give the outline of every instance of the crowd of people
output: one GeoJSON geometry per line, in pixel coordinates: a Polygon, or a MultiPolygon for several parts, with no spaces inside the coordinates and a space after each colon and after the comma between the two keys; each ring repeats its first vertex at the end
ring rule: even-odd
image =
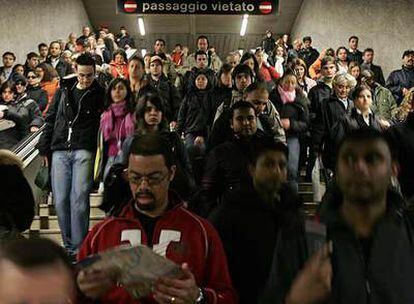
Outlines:
{"type": "MultiPolygon", "coordinates": [[[[197,38],[194,53],[177,43],[171,54],[167,54],[165,41],[157,38],[152,51],[142,57],[124,26],[116,36],[103,27],[95,33],[85,26],[80,37],[71,32],[68,39],[39,44],[38,53],[30,52],[24,65],[16,64],[13,52],[5,51],[0,69],[0,149],[13,149],[27,134],[42,131],[37,148],[51,174],[51,190],[66,253],[73,259],[79,260],[123,244],[143,245],[181,265],[181,277],[158,279],[151,295],[143,299],[134,299],[124,286],[120,286],[114,273],[76,271],[76,286],[66,286],[66,297],[76,297],[83,303],[257,303],[411,303],[414,299],[409,283],[412,276],[414,217],[409,208],[414,195],[414,178],[412,168],[414,105],[414,49],[402,53],[402,68],[394,71],[385,79],[381,67],[374,64],[374,49],[358,50],[359,37],[351,36],[346,48],[315,50],[310,36],[290,42],[288,34],[275,39],[271,31],[267,31],[262,43],[252,52],[230,52],[222,61],[205,34],[197,38]],[[327,190],[311,228],[303,217],[298,189],[299,180],[311,180],[316,163],[325,170],[327,190]],[[94,227],[89,227],[89,196],[92,191],[103,191],[103,207],[108,217],[94,227]]],[[[6,234],[17,234],[28,228],[33,215],[25,204],[26,221],[18,220],[18,212],[5,208],[0,218],[6,234]]],[[[3,259],[13,263],[11,271],[32,275],[31,266],[9,257],[22,243],[4,250],[3,259]]],[[[9,153],[0,154],[0,170],[19,170],[21,166],[9,153]]],[[[54,252],[49,258],[64,267],[66,260],[49,244],[41,244],[54,252]]],[[[62,277],[67,275],[66,267],[60,268],[62,277]]]]}

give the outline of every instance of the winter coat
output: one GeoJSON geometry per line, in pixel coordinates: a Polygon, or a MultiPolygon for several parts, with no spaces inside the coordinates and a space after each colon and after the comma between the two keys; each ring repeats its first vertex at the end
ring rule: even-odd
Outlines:
{"type": "Polygon", "coordinates": [[[385,80],[383,74],[382,68],[381,67],[377,65],[371,64],[362,63],[360,66],[361,68],[361,72],[365,70],[371,70],[374,74],[374,78],[375,82],[379,83],[381,86],[385,86],[385,80]]]}
{"type": "Polygon", "coordinates": [[[296,89],[296,98],[293,103],[289,103],[283,104],[277,86],[270,94],[269,98],[276,108],[279,114],[281,119],[286,118],[290,120],[290,127],[288,130],[284,130],[287,138],[292,137],[298,137],[308,131],[309,123],[309,112],[308,107],[309,101],[303,94],[300,89],[296,89]]]}
{"type": "Polygon", "coordinates": [[[177,131],[180,135],[182,133],[186,134],[190,133],[196,136],[201,136],[206,137],[208,136],[213,119],[212,114],[212,109],[213,107],[211,97],[208,90],[198,90],[188,94],[184,99],[181,105],[178,115],[178,124],[177,131]]]}
{"type": "Polygon", "coordinates": [[[349,49],[347,49],[347,58],[348,62],[349,62],[353,61],[359,63],[357,64],[361,65],[363,61],[362,58],[363,55],[361,51],[357,50],[356,51],[352,51],[349,49]]]}
{"type": "Polygon", "coordinates": [[[307,67],[309,67],[316,61],[319,56],[319,52],[314,48],[312,47],[308,47],[310,48],[304,48],[299,51],[298,56],[305,62],[307,67]]]}
{"type": "Polygon", "coordinates": [[[412,111],[407,117],[406,121],[401,124],[397,124],[386,131],[385,135],[389,139],[390,145],[394,152],[396,159],[400,165],[398,178],[402,193],[407,200],[414,198],[414,156],[414,114],[412,111]]]}
{"type": "Polygon", "coordinates": [[[310,102],[309,110],[310,114],[310,118],[311,122],[316,118],[316,115],[321,109],[323,102],[331,97],[332,91],[331,87],[321,81],[318,81],[316,85],[309,91],[308,96],[307,96],[310,102]]]}
{"type": "Polygon", "coordinates": [[[25,92],[14,101],[13,104],[18,110],[22,107],[26,108],[28,112],[28,116],[25,118],[28,119],[24,122],[26,130],[26,134],[29,133],[30,129],[32,126],[40,128],[44,123],[44,119],[42,118],[42,114],[35,100],[31,99],[26,92],[25,92]]]}
{"type": "Polygon", "coordinates": [[[369,126],[365,121],[361,113],[355,107],[351,109],[350,113],[346,115],[341,119],[340,123],[335,125],[332,130],[335,141],[336,148],[333,150],[336,151],[340,143],[345,136],[350,132],[358,129],[365,128],[372,128],[381,131],[381,129],[378,117],[373,113],[369,113],[369,126]]]}
{"type": "MultiPolygon", "coordinates": [[[[258,303],[259,295],[262,293],[268,279],[276,246],[286,257],[299,254],[284,243],[283,238],[300,236],[303,228],[303,219],[299,209],[301,202],[297,194],[285,183],[279,193],[280,197],[275,198],[273,203],[263,201],[257,191],[250,185],[226,198],[220,206],[210,214],[209,219],[218,232],[222,240],[228,261],[230,273],[235,288],[238,292],[241,304],[258,303]]],[[[285,265],[286,271],[284,278],[287,282],[286,286],[282,292],[279,288],[278,292],[285,293],[295,273],[288,271],[290,265],[285,265]]]]}
{"type": "Polygon", "coordinates": [[[335,166],[336,144],[336,136],[335,132],[331,132],[337,127],[337,125],[346,114],[351,112],[354,103],[348,99],[348,106],[346,109],[342,102],[336,96],[332,95],[330,98],[324,101],[315,118],[312,127],[312,142],[314,151],[322,152],[322,158],[325,168],[333,170],[335,166]]]}
{"type": "Polygon", "coordinates": [[[395,116],[398,110],[396,101],[390,90],[378,84],[376,84],[373,90],[373,102],[371,108],[374,113],[378,115],[378,117],[386,120],[391,121],[395,116]]]}
{"type": "MultiPolygon", "coordinates": [[[[59,58],[58,63],[57,63],[55,68],[60,78],[61,79],[66,76],[71,74],[75,71],[73,71],[71,65],[65,61],[61,58],[59,58]]],[[[51,58],[49,58],[51,57],[47,58],[45,62],[53,66],[51,58]]]]}
{"type": "Polygon", "coordinates": [[[402,89],[404,88],[409,89],[414,87],[414,68],[408,69],[402,66],[402,69],[391,72],[386,82],[386,87],[391,91],[395,98],[398,105],[400,105],[403,99],[402,89]]]}
{"type": "Polygon", "coordinates": [[[104,91],[95,80],[92,84],[86,91],[78,104],[76,104],[72,94],[77,84],[77,79],[75,78],[64,79],[59,90],[56,94],[50,110],[45,120],[45,127],[37,146],[41,155],[44,156],[49,155],[52,151],[63,150],[75,150],[84,149],[95,153],[97,142],[97,137],[100,121],[100,116],[103,111],[103,105],[104,91]]]}
{"type": "Polygon", "coordinates": [[[150,76],[149,79],[149,83],[154,89],[158,90],[160,96],[164,101],[167,107],[166,110],[166,116],[169,121],[177,121],[178,110],[179,111],[182,99],[180,94],[176,87],[169,82],[167,77],[163,76],[157,81],[150,76]]]}
{"type": "Polygon", "coordinates": [[[29,119],[29,112],[27,108],[23,106],[18,106],[12,102],[6,103],[0,100],[0,106],[7,106],[7,109],[3,110],[4,116],[0,121],[0,149],[6,149],[11,150],[24,138],[27,133],[27,123],[29,119]]]}
{"type": "Polygon", "coordinates": [[[47,106],[48,100],[47,92],[44,90],[39,86],[36,87],[28,86],[26,91],[29,97],[30,98],[36,101],[38,105],[41,112],[43,112],[47,106]]]}
{"type": "Polygon", "coordinates": [[[256,149],[265,142],[271,139],[260,130],[257,130],[256,134],[248,138],[239,137],[233,136],[231,140],[228,140],[212,149],[208,155],[202,180],[202,186],[197,196],[194,209],[201,215],[206,216],[216,205],[222,198],[233,191],[238,190],[246,181],[250,181],[250,175],[248,171],[248,164],[254,149],[256,149]]]}
{"type": "Polygon", "coordinates": [[[273,36],[269,37],[271,38],[267,37],[262,41],[262,45],[261,45],[263,49],[264,49],[267,54],[271,54],[275,48],[276,46],[276,41],[273,36]]]}
{"type": "Polygon", "coordinates": [[[333,252],[331,256],[331,263],[333,271],[330,299],[325,303],[346,304],[350,303],[359,304],[405,304],[414,303],[414,290],[411,283],[414,277],[414,217],[411,211],[407,211],[404,207],[405,203],[399,195],[390,189],[387,194],[387,206],[385,215],[379,220],[370,238],[363,241],[356,237],[355,233],[345,221],[341,213],[342,198],[338,191],[329,196],[329,200],[322,204],[320,219],[326,225],[328,238],[333,242],[333,252]],[[364,253],[364,245],[369,249],[369,258],[364,253]]]}

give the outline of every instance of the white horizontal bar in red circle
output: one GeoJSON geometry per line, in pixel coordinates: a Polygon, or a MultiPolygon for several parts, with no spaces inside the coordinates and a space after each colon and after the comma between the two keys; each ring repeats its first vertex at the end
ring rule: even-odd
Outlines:
{"type": "Polygon", "coordinates": [[[125,3],[124,6],[125,9],[136,9],[137,8],[137,4],[131,4],[125,3]]]}
{"type": "Polygon", "coordinates": [[[260,5],[259,8],[261,10],[271,10],[272,9],[272,5],[260,5]]]}

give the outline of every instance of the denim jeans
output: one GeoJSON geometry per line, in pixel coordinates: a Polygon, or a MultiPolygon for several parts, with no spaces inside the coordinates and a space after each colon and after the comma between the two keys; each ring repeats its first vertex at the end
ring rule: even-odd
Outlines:
{"type": "Polygon", "coordinates": [[[62,237],[66,250],[71,254],[76,254],[83,240],[88,232],[89,226],[90,201],[89,196],[93,183],[93,170],[94,156],[92,152],[85,150],[76,150],[72,151],[57,151],[53,152],[51,173],[52,183],[52,190],[54,198],[54,202],[62,237]]]}
{"type": "MultiPolygon", "coordinates": [[[[196,158],[204,157],[205,155],[206,148],[205,143],[200,147],[199,146],[195,146],[194,142],[197,136],[191,133],[186,133],[188,134],[185,134],[184,144],[188,152],[188,154],[191,160],[198,159],[196,158]]],[[[206,141],[206,139],[204,136],[204,140],[206,141]]]]}
{"type": "Polygon", "coordinates": [[[289,150],[288,169],[288,181],[295,190],[298,191],[298,175],[300,151],[300,146],[299,139],[296,137],[288,137],[287,140],[287,145],[289,150]]]}

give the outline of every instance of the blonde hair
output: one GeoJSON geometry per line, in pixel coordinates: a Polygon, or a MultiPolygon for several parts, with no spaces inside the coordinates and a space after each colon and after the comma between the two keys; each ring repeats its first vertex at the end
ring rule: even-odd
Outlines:
{"type": "Polygon", "coordinates": [[[357,84],[356,78],[347,73],[340,73],[336,74],[332,82],[333,86],[342,85],[344,84],[349,86],[352,88],[354,88],[357,84]]]}

